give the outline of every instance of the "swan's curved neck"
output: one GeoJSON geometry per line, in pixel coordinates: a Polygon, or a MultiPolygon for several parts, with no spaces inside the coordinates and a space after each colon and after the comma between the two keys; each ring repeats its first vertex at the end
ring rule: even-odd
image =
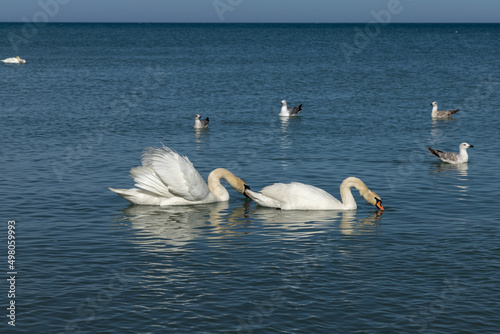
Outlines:
{"type": "Polygon", "coordinates": [[[221,201],[225,201],[229,200],[229,194],[225,187],[220,183],[220,179],[225,179],[229,184],[232,187],[239,192],[243,193],[244,189],[244,182],[229,171],[223,168],[219,168],[214,170],[209,174],[208,179],[208,185],[210,192],[214,195],[221,201]]]}
{"type": "Polygon", "coordinates": [[[340,187],[340,193],[343,205],[344,205],[345,209],[356,209],[357,207],[355,200],[352,194],[351,189],[353,187],[357,189],[363,197],[369,189],[359,178],[353,177],[347,177],[342,183],[340,187]]]}

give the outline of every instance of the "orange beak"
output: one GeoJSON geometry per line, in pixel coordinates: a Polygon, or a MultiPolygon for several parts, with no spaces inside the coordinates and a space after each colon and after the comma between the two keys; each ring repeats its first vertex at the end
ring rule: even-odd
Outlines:
{"type": "Polygon", "coordinates": [[[381,201],[377,201],[376,205],[380,210],[384,210],[384,206],[383,208],[382,203],[381,201]]]}

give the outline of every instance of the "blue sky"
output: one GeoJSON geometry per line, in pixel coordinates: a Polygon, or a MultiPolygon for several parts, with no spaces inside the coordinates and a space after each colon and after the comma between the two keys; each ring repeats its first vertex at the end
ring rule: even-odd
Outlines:
{"type": "Polygon", "coordinates": [[[333,22],[367,22],[379,20],[392,23],[407,22],[500,22],[500,0],[1,0],[0,22],[162,22],[333,22]]]}

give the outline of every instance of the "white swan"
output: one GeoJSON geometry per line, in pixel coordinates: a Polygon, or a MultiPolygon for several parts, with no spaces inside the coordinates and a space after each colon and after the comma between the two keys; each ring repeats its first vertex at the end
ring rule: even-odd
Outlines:
{"type": "Polygon", "coordinates": [[[438,110],[438,106],[437,102],[433,102],[432,101],[431,106],[433,106],[431,116],[433,118],[447,118],[458,112],[461,109],[451,110],[438,110]]]}
{"type": "Polygon", "coordinates": [[[281,103],[282,107],[279,116],[283,117],[296,116],[302,109],[302,104],[299,104],[301,105],[289,108],[288,109],[286,100],[282,100],[281,103]]]}
{"type": "Polygon", "coordinates": [[[208,128],[209,123],[209,119],[207,116],[206,119],[202,120],[200,115],[198,114],[195,115],[195,119],[194,126],[192,126],[196,129],[208,128]]]}
{"type": "Polygon", "coordinates": [[[258,204],[262,206],[277,208],[284,210],[355,210],[357,206],[351,191],[352,187],[356,188],[367,202],[378,207],[380,210],[384,210],[380,196],[370,190],[359,178],[353,177],[348,177],[342,183],[340,187],[340,193],[342,202],[337,199],[322,189],[302,183],[294,182],[288,184],[278,183],[263,188],[260,193],[251,191],[250,189],[245,190],[245,194],[252,199],[258,204]]]}
{"type": "Polygon", "coordinates": [[[131,175],[134,179],[136,188],[128,189],[120,189],[108,188],[134,204],[169,206],[170,205],[189,205],[225,201],[229,201],[229,192],[220,184],[220,179],[225,179],[234,189],[243,194],[248,187],[245,182],[227,170],[222,168],[215,169],[208,175],[208,185],[203,179],[186,156],[182,156],[170,148],[164,146],[160,148],[147,148],[142,155],[142,165],[131,169],[131,175]]]}
{"type": "Polygon", "coordinates": [[[468,156],[467,149],[469,148],[473,148],[474,146],[464,142],[459,145],[459,152],[458,154],[453,152],[445,152],[438,150],[433,149],[429,147],[428,148],[430,152],[442,161],[445,162],[454,164],[458,164],[468,162],[468,156]]]}
{"type": "Polygon", "coordinates": [[[26,60],[22,59],[18,56],[10,58],[8,58],[1,60],[2,62],[7,63],[12,63],[17,64],[22,63],[26,63],[26,60]]]}

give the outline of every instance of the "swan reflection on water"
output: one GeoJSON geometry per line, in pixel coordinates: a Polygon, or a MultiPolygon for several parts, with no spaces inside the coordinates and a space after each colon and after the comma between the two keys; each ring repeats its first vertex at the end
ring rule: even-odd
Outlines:
{"type": "Polygon", "coordinates": [[[367,233],[376,229],[381,218],[382,212],[376,212],[363,219],[357,219],[356,211],[285,211],[251,205],[248,201],[241,205],[230,209],[229,202],[222,202],[192,206],[173,206],[167,207],[132,205],[123,210],[124,215],[118,219],[128,221],[134,234],[133,241],[152,251],[189,251],[187,245],[198,238],[209,239],[223,239],[243,236],[251,232],[256,227],[279,229],[297,234],[296,237],[302,237],[308,234],[329,232],[337,226],[340,233],[344,235],[351,235],[367,233]]]}
{"type": "Polygon", "coordinates": [[[307,228],[314,228],[316,233],[321,232],[321,227],[325,231],[330,229],[335,226],[338,220],[339,233],[347,235],[360,234],[377,226],[381,218],[383,212],[379,210],[371,214],[367,217],[363,219],[356,219],[357,214],[356,210],[343,211],[337,210],[325,210],[321,211],[313,210],[278,210],[273,208],[257,207],[249,213],[254,219],[258,219],[264,221],[267,227],[276,227],[281,228],[287,231],[298,231],[307,228]]]}
{"type": "Polygon", "coordinates": [[[138,205],[131,205],[124,209],[124,217],[120,218],[130,222],[132,230],[137,233],[135,240],[145,246],[162,243],[169,246],[181,248],[196,238],[202,233],[210,233],[209,238],[222,238],[226,236],[232,236],[243,233],[234,227],[240,225],[248,221],[246,217],[246,207],[244,206],[229,210],[229,202],[219,202],[211,204],[204,204],[192,206],[170,206],[166,207],[138,205]]]}

